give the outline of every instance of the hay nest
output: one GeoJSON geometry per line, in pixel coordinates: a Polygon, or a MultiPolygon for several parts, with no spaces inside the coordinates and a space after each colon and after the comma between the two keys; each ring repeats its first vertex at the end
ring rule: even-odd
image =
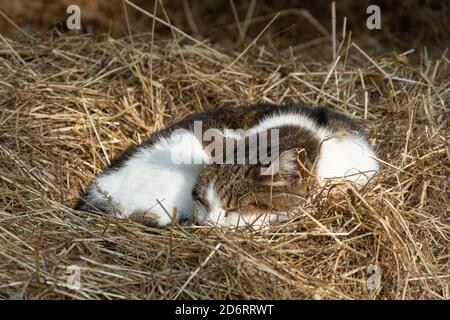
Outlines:
{"type": "Polygon", "coordinates": [[[449,173],[448,118],[450,66],[447,56],[431,61],[425,52],[393,53],[371,58],[348,38],[342,42],[335,61],[308,61],[289,52],[275,54],[254,44],[242,52],[232,52],[197,41],[156,41],[148,34],[115,40],[108,38],[98,42],[81,35],[66,35],[50,39],[31,39],[15,42],[5,39],[0,42],[0,298],[52,299],[61,298],[90,299],[138,298],[247,299],[449,299],[450,238],[448,177],[449,173]],[[114,157],[132,143],[139,143],[151,133],[196,111],[227,103],[241,104],[260,100],[278,102],[289,99],[312,104],[324,104],[350,115],[363,125],[378,148],[382,169],[364,191],[333,197],[324,190],[290,222],[257,232],[234,232],[201,226],[158,229],[93,213],[78,212],[71,209],[80,191],[114,157]],[[80,287],[70,286],[73,282],[74,268],[80,271],[80,287]]]}

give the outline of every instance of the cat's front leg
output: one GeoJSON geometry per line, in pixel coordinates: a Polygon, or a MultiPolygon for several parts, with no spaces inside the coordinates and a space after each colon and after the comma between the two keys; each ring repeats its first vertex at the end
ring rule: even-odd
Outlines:
{"type": "Polygon", "coordinates": [[[130,220],[136,222],[149,226],[159,227],[163,227],[167,226],[171,224],[178,219],[174,216],[170,217],[170,215],[166,213],[157,212],[153,212],[148,210],[144,210],[136,209],[130,214],[126,217],[130,220]]]}
{"type": "Polygon", "coordinates": [[[237,212],[227,212],[220,216],[214,217],[215,219],[208,218],[208,222],[215,225],[234,228],[235,229],[248,228],[254,230],[259,230],[268,228],[275,222],[279,222],[283,223],[288,221],[290,216],[285,212],[272,212],[248,213],[244,214],[237,212]]]}

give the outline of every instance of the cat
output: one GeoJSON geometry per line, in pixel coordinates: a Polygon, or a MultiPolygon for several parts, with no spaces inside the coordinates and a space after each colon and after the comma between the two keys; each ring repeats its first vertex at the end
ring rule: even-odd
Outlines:
{"type": "Polygon", "coordinates": [[[225,106],[191,115],[185,119],[151,135],[143,144],[131,146],[94,179],[80,198],[74,209],[86,211],[96,209],[121,218],[126,218],[161,227],[177,222],[181,224],[206,223],[223,226],[250,226],[256,229],[266,226],[274,221],[286,221],[290,210],[305,203],[310,189],[325,184],[329,181],[345,181],[353,184],[358,189],[362,189],[379,169],[375,151],[362,129],[349,117],[325,107],[315,107],[292,103],[279,104],[258,103],[244,106],[225,106]],[[212,130],[215,144],[204,137],[212,130]],[[263,159],[253,156],[265,153],[269,156],[263,159]],[[265,139],[266,143],[262,147],[260,142],[265,139]],[[222,148],[209,148],[218,145],[222,148]]]}

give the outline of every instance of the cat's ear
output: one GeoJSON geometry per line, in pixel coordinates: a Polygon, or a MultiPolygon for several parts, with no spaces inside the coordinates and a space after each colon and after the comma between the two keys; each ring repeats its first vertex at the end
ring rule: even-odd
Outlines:
{"type": "Polygon", "coordinates": [[[302,148],[291,148],[280,152],[278,156],[271,162],[269,166],[261,166],[252,171],[252,178],[266,185],[281,186],[294,186],[300,183],[307,178],[311,168],[310,162],[307,157],[306,150],[302,148]]]}

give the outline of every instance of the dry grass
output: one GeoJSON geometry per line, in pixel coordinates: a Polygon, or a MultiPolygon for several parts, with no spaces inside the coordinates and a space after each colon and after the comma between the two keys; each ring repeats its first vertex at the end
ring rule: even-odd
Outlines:
{"type": "MultiPolygon", "coordinates": [[[[259,32],[277,13],[281,15],[265,36],[270,39],[266,45],[281,51],[292,46],[303,53],[310,52],[316,45],[330,42],[330,1],[302,0],[287,0],[267,1],[245,0],[206,1],[202,0],[174,0],[170,1],[152,0],[127,0],[150,12],[156,12],[157,17],[164,17],[164,7],[173,24],[201,40],[210,40],[226,45],[242,44],[253,39],[259,32]]],[[[384,48],[395,48],[402,50],[427,46],[432,55],[434,48],[448,47],[450,43],[450,25],[448,21],[450,6],[448,0],[377,0],[376,4],[380,6],[382,17],[382,29],[377,31],[366,29],[367,7],[374,4],[374,0],[340,0],[335,2],[338,22],[337,32],[340,33],[344,16],[348,28],[360,45],[370,42],[370,47],[376,54],[383,52],[384,48]]],[[[78,4],[82,14],[82,30],[95,34],[108,33],[115,37],[128,35],[128,24],[135,33],[148,31],[151,24],[145,14],[127,5],[127,15],[124,14],[123,0],[15,0],[13,1],[0,1],[0,28],[2,35],[13,38],[23,35],[23,31],[28,34],[39,32],[48,32],[56,26],[62,30],[67,17],[66,9],[69,4],[78,4]],[[19,30],[14,24],[20,26],[23,30],[19,30]]],[[[158,23],[155,28],[160,36],[170,37],[170,30],[158,23]]],[[[313,56],[318,57],[316,51],[313,56]]]]}
{"type": "Polygon", "coordinates": [[[154,41],[147,34],[118,40],[106,39],[96,42],[85,36],[66,35],[52,39],[29,39],[18,42],[0,38],[0,298],[53,299],[57,298],[94,299],[128,298],[259,299],[450,299],[450,261],[448,108],[450,97],[450,63],[445,54],[437,60],[428,59],[426,51],[406,54],[393,53],[371,58],[348,38],[341,42],[336,61],[308,61],[289,52],[274,54],[255,44],[242,54],[194,41],[154,41]],[[115,156],[132,143],[139,143],[152,132],[197,110],[212,108],[223,103],[245,103],[260,100],[279,102],[286,98],[313,104],[325,104],[351,115],[366,127],[372,139],[378,146],[383,168],[364,192],[331,197],[325,190],[292,221],[261,232],[231,232],[205,227],[174,227],[167,229],[155,229],[131,222],[94,214],[78,212],[71,209],[81,189],[115,156]],[[81,290],[66,288],[66,268],[71,265],[81,266],[81,290]],[[366,285],[368,265],[378,265],[382,270],[381,287],[370,291],[366,285]]]}

